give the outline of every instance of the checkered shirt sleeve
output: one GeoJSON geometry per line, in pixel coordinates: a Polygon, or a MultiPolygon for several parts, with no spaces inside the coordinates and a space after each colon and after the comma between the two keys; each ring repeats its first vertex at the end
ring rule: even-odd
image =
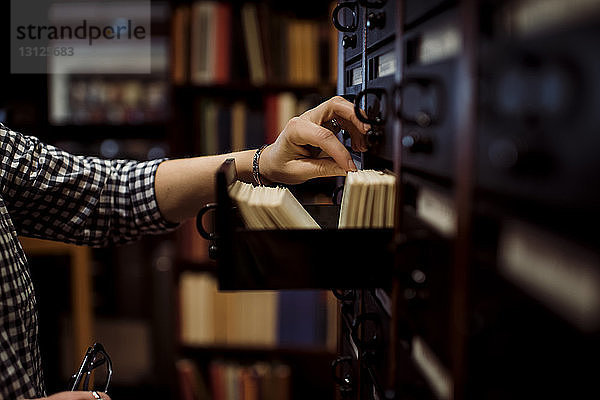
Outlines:
{"type": "Polygon", "coordinates": [[[18,234],[28,236],[94,246],[104,246],[110,243],[125,243],[136,239],[144,234],[159,233],[176,226],[163,219],[156,201],[154,189],[155,172],[161,160],[142,162],[119,160],[105,160],[91,157],[75,156],[49,145],[45,145],[35,138],[8,131],[2,131],[0,155],[2,162],[1,192],[18,234]]]}
{"type": "Polygon", "coordinates": [[[147,162],[113,161],[71,155],[54,147],[42,143],[36,138],[24,136],[6,129],[0,123],[0,399],[41,398],[45,393],[38,340],[38,323],[36,300],[26,258],[17,236],[22,235],[95,246],[128,242],[144,234],[164,232],[176,226],[163,219],[158,208],[154,191],[154,176],[160,160],[147,162]]]}

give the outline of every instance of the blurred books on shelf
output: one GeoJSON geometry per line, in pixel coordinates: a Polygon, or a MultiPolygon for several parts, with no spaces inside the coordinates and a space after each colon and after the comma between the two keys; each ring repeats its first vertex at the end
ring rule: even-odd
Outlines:
{"type": "Polygon", "coordinates": [[[288,121],[293,117],[300,114],[306,110],[298,110],[298,100],[292,93],[286,92],[279,93],[267,95],[265,99],[265,122],[266,126],[265,135],[265,143],[273,143],[279,134],[285,127],[288,121]]]}
{"type": "Polygon", "coordinates": [[[88,15],[91,19],[87,23],[102,26],[112,26],[122,20],[124,15],[144,21],[150,34],[143,40],[112,40],[105,38],[81,45],[76,40],[68,38],[51,41],[52,46],[74,47],[75,53],[72,57],[48,57],[48,121],[54,125],[134,125],[158,123],[166,124],[169,114],[169,85],[168,66],[171,61],[169,54],[169,33],[168,26],[172,18],[167,2],[112,2],[90,1],[86,2],[58,2],[53,5],[49,18],[54,24],[68,26],[77,22],[76,15],[88,15]]]}
{"type": "Polygon", "coordinates": [[[192,361],[188,359],[181,359],[176,361],[175,367],[176,369],[179,391],[179,398],[182,400],[206,400],[210,399],[210,396],[208,387],[196,364],[192,361]]]}
{"type": "Polygon", "coordinates": [[[265,53],[263,39],[260,32],[257,8],[256,4],[252,3],[247,3],[242,6],[241,15],[242,13],[242,24],[249,68],[250,82],[257,85],[262,85],[266,82],[267,76],[267,72],[265,62],[265,53]]]}
{"type": "Polygon", "coordinates": [[[171,47],[170,51],[171,63],[171,79],[174,84],[183,84],[189,80],[189,71],[188,66],[190,62],[189,57],[190,21],[189,5],[181,5],[173,10],[171,26],[171,47]]]}
{"type": "Polygon", "coordinates": [[[272,11],[268,5],[261,3],[244,3],[240,9],[232,8],[228,2],[197,1],[190,5],[180,5],[174,10],[172,24],[172,81],[177,85],[193,84],[198,85],[224,84],[232,82],[248,82],[257,86],[268,84],[284,84],[307,86],[327,83],[334,84],[337,79],[337,33],[328,20],[302,19],[272,11]]]}
{"type": "MultiPolygon", "coordinates": [[[[202,1],[193,3],[190,10],[190,68],[190,78],[192,83],[199,85],[213,83],[227,83],[230,78],[230,62],[231,42],[230,38],[231,26],[231,4],[223,2],[202,1]]],[[[187,38],[181,36],[187,33],[185,29],[179,29],[174,37],[175,57],[179,54],[183,56],[187,52],[185,48],[180,48],[188,42],[187,38]]],[[[175,10],[176,19],[185,19],[187,6],[183,6],[175,10]]],[[[173,60],[174,65],[181,70],[174,70],[175,76],[182,75],[181,69],[185,68],[185,63],[178,60],[173,60]]]]}
{"type": "Polygon", "coordinates": [[[57,125],[69,124],[76,125],[136,125],[166,122],[168,115],[168,84],[163,77],[149,78],[143,78],[132,76],[116,76],[70,75],[66,80],[64,90],[66,105],[64,112],[58,115],[50,114],[50,123],[57,125]]]}
{"type": "Polygon", "coordinates": [[[290,92],[281,92],[266,95],[263,100],[264,106],[241,100],[231,102],[226,100],[203,97],[196,99],[194,116],[196,120],[195,124],[198,134],[196,146],[199,153],[207,155],[256,148],[265,143],[273,143],[292,117],[299,115],[319,102],[322,98],[300,97],[290,92]]]}
{"type": "Polygon", "coordinates": [[[195,363],[188,359],[177,360],[176,367],[180,386],[179,390],[180,398],[184,400],[225,400],[234,399],[257,400],[287,400],[291,398],[291,389],[292,369],[289,365],[277,362],[258,362],[243,365],[238,363],[220,360],[211,362],[208,367],[208,372],[205,377],[195,363]]]}
{"type": "Polygon", "coordinates": [[[251,346],[270,347],[276,344],[276,324],[277,292],[218,292],[216,279],[211,275],[206,273],[184,272],[180,278],[180,288],[181,340],[184,344],[194,346],[228,345],[235,346],[251,346]]]}
{"type": "Polygon", "coordinates": [[[204,347],[221,346],[239,348],[299,348],[333,350],[337,334],[337,323],[331,310],[335,310],[338,304],[330,293],[316,290],[280,291],[218,292],[216,278],[209,273],[185,271],[180,277],[180,337],[182,344],[189,346],[204,347]]]}
{"type": "Polygon", "coordinates": [[[328,304],[328,292],[315,291],[311,290],[288,290],[279,292],[278,342],[281,347],[310,347],[316,344],[321,344],[326,348],[330,343],[328,340],[328,330],[332,328],[328,321],[329,317],[328,313],[328,309],[331,305],[328,304]]]}

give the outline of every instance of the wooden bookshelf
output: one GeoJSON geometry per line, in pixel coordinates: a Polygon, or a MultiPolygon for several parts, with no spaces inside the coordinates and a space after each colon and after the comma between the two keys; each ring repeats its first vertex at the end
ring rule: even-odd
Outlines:
{"type": "Polygon", "coordinates": [[[72,362],[74,366],[79,365],[83,353],[92,343],[93,323],[92,290],[91,267],[91,250],[89,247],[72,245],[56,242],[30,238],[21,237],[19,239],[26,254],[30,256],[66,255],[70,257],[71,295],[71,302],[73,322],[73,335],[74,339],[72,347],[72,351],[73,357],[72,362]]]}
{"type": "MultiPolygon", "coordinates": [[[[329,19],[330,6],[325,2],[311,1],[309,5],[269,1],[253,2],[224,1],[217,7],[222,10],[230,7],[230,47],[227,55],[219,54],[218,38],[212,42],[218,53],[206,54],[219,60],[229,59],[232,64],[227,66],[228,76],[217,75],[203,80],[194,79],[194,55],[189,51],[199,39],[191,37],[194,31],[193,8],[200,1],[171,1],[174,12],[172,23],[171,80],[172,110],[168,136],[174,156],[189,156],[236,150],[233,135],[228,129],[233,125],[233,115],[228,115],[233,104],[243,103],[245,119],[245,149],[274,141],[273,133],[267,134],[268,119],[273,132],[273,121],[288,119],[303,112],[301,104],[285,115],[273,115],[273,107],[268,111],[268,103],[279,96],[288,96],[298,103],[307,104],[307,109],[336,94],[336,82],[337,60],[332,65],[326,49],[318,47],[337,48],[336,35],[326,37],[324,31],[332,29],[329,19]],[[279,35],[265,36],[264,28],[287,29],[286,22],[292,20],[319,37],[319,44],[313,42],[311,56],[300,57],[297,51],[294,59],[285,49],[285,64],[276,65],[278,50],[265,42],[266,36],[283,49],[288,45],[279,35]],[[255,81],[256,73],[249,69],[256,67],[256,54],[250,59],[247,49],[256,45],[256,40],[262,41],[266,79],[263,83],[255,81]],[[241,9],[246,7],[256,7],[260,32],[248,42],[241,9]],[[299,64],[294,68],[288,68],[292,59],[297,63],[309,62],[312,57],[313,63],[322,63],[320,69],[310,65],[313,76],[294,76],[303,65],[299,64]],[[226,144],[207,151],[206,135],[215,135],[214,141],[225,139],[226,144]],[[231,121],[223,127],[216,122],[206,125],[209,118],[231,121]],[[211,115],[215,110],[206,111],[206,104],[216,104],[218,119],[211,115]],[[250,133],[247,127],[256,123],[263,131],[250,133]],[[282,20],[272,24],[266,18],[278,16],[282,20]],[[328,46],[326,40],[334,40],[328,46]]],[[[256,361],[278,361],[292,367],[292,399],[316,398],[334,398],[333,383],[330,377],[330,365],[335,356],[328,348],[291,348],[279,345],[252,347],[233,345],[210,345],[194,346],[178,343],[178,357],[192,359],[206,377],[211,361],[222,359],[247,365],[256,361]]],[[[193,272],[217,275],[216,263],[207,259],[207,253],[203,257],[177,257],[175,268],[176,290],[179,290],[181,274],[193,272]]],[[[319,190],[331,191],[332,182],[323,185],[313,182],[298,186],[297,191],[306,191],[308,197],[314,198],[319,190]]],[[[209,246],[208,241],[183,239],[187,242],[194,242],[196,246],[209,246]]],[[[175,330],[182,329],[179,323],[175,330]]],[[[186,230],[186,234],[197,235],[186,230]]],[[[307,46],[305,52],[311,51],[307,46]]]]}

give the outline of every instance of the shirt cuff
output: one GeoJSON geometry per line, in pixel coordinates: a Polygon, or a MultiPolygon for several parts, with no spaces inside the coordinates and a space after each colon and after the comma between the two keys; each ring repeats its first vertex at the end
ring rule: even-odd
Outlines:
{"type": "Polygon", "coordinates": [[[131,195],[135,223],[140,230],[145,233],[161,233],[172,230],[178,227],[180,223],[174,223],[167,220],[163,217],[160,211],[156,200],[155,187],[155,175],[159,164],[167,159],[158,159],[151,161],[136,163],[129,172],[129,188],[131,195]]]}

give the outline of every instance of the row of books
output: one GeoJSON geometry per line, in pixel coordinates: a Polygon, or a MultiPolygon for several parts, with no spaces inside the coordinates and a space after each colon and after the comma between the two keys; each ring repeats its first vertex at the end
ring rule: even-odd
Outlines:
{"type": "Polygon", "coordinates": [[[223,292],[218,291],[216,279],[211,274],[203,272],[183,272],[180,277],[180,338],[183,345],[205,347],[221,346],[239,348],[301,348],[334,350],[337,334],[336,301],[332,294],[325,291],[307,290],[223,292]]]}
{"type": "Polygon", "coordinates": [[[329,20],[320,21],[299,19],[291,16],[277,14],[271,11],[268,5],[261,3],[245,3],[238,9],[227,2],[197,1],[190,5],[181,5],[174,9],[172,27],[172,78],[174,83],[181,85],[189,83],[200,85],[223,84],[231,82],[249,82],[254,85],[275,84],[314,85],[325,82],[335,83],[337,76],[337,34],[329,20]]]}
{"type": "Polygon", "coordinates": [[[59,116],[51,115],[51,122],[55,124],[136,124],[165,122],[168,116],[168,87],[167,83],[159,79],[154,80],[122,79],[111,79],[95,77],[87,77],[83,78],[71,78],[67,84],[66,91],[68,96],[67,111],[59,116]]]}
{"type": "Polygon", "coordinates": [[[264,104],[253,104],[243,101],[236,101],[232,103],[209,98],[199,98],[196,102],[195,107],[196,129],[198,133],[197,152],[207,155],[256,148],[265,143],[270,143],[274,142],[289,120],[317,104],[323,99],[309,97],[299,98],[290,91],[265,95],[264,104]]]}
{"type": "Polygon", "coordinates": [[[290,366],[280,363],[257,362],[250,365],[241,365],[236,363],[221,361],[214,361],[209,364],[208,383],[198,367],[194,362],[188,359],[180,359],[176,364],[181,400],[287,400],[291,398],[291,382],[292,374],[290,366]]]}

